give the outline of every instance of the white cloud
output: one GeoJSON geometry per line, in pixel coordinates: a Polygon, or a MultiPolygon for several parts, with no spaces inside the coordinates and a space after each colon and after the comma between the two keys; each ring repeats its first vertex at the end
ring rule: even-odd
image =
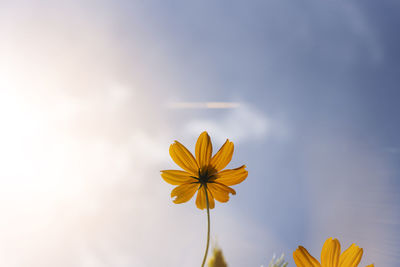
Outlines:
{"type": "Polygon", "coordinates": [[[213,118],[195,119],[188,122],[184,128],[184,132],[192,136],[196,136],[203,131],[206,130],[211,134],[216,141],[221,143],[228,138],[236,142],[249,141],[247,140],[255,139],[259,140],[271,137],[283,137],[287,136],[287,129],[282,122],[271,118],[251,105],[242,103],[239,107],[228,111],[224,117],[220,118],[213,118]]]}

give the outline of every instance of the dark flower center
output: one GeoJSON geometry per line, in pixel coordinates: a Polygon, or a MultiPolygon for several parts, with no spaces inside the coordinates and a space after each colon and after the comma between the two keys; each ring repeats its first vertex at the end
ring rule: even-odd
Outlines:
{"type": "Polygon", "coordinates": [[[204,185],[216,179],[216,176],[217,170],[210,166],[206,166],[206,167],[199,168],[198,173],[198,175],[199,183],[204,185]]]}

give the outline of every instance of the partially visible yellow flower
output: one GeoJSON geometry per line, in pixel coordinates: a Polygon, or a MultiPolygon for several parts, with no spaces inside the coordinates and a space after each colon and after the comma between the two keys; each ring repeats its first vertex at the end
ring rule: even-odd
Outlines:
{"type": "Polygon", "coordinates": [[[235,169],[223,170],[231,160],[233,154],[234,146],[228,139],[216,154],[212,157],[212,144],[209,136],[207,132],[203,132],[198,138],[195,149],[195,158],[187,148],[177,141],[170,145],[169,153],[176,164],[180,166],[183,170],[165,170],[161,171],[162,178],[167,182],[173,185],[179,185],[171,191],[171,197],[176,198],[172,201],[177,204],[183,203],[189,201],[197,191],[196,206],[200,209],[206,209],[207,203],[205,192],[207,191],[209,202],[209,208],[214,208],[215,204],[214,199],[220,202],[228,202],[230,193],[234,195],[237,193],[230,186],[238,184],[245,180],[248,174],[247,170],[245,170],[245,165],[235,169]]]}
{"type": "Polygon", "coordinates": [[[213,252],[213,254],[211,258],[208,262],[208,267],[226,267],[228,266],[224,258],[222,251],[219,247],[214,247],[213,252]]]}
{"type": "MultiPolygon", "coordinates": [[[[357,245],[353,244],[341,254],[340,242],[336,239],[328,238],[324,244],[321,253],[321,264],[313,257],[312,257],[304,247],[300,246],[298,248],[293,254],[294,260],[297,266],[298,267],[357,267],[361,259],[363,253],[363,249],[358,247],[357,245]]],[[[372,264],[366,267],[373,267],[374,265],[372,264]]]]}

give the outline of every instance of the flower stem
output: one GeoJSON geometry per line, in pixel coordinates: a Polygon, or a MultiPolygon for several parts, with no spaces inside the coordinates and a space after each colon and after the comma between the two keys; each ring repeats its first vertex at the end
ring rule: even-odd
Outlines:
{"type": "Polygon", "coordinates": [[[207,238],[207,243],[205,253],[201,267],[204,267],[206,260],[208,252],[209,247],[210,233],[210,217],[209,206],[209,202],[207,190],[206,186],[204,186],[205,194],[206,198],[207,212],[208,223],[207,238]]]}

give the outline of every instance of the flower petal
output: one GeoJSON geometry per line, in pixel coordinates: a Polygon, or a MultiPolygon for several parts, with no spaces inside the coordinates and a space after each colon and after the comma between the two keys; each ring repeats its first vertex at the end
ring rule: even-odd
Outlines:
{"type": "Polygon", "coordinates": [[[327,267],[337,267],[339,263],[340,253],[341,250],[339,240],[330,238],[325,241],[321,253],[321,262],[322,266],[327,267]]]}
{"type": "Polygon", "coordinates": [[[209,164],[212,154],[212,144],[209,136],[207,132],[205,130],[199,137],[196,143],[195,152],[196,157],[198,164],[200,168],[209,164]]]}
{"type": "MultiPolygon", "coordinates": [[[[202,186],[198,191],[197,197],[196,200],[196,206],[200,209],[206,209],[207,207],[207,203],[204,186],[202,186]]],[[[212,209],[215,207],[215,202],[213,196],[207,188],[208,199],[209,201],[209,208],[212,209]]]]}
{"type": "Polygon", "coordinates": [[[180,185],[186,183],[194,182],[196,181],[192,176],[191,174],[185,171],[175,170],[162,170],[161,173],[162,178],[168,183],[174,185],[180,185]]]}
{"type": "Polygon", "coordinates": [[[319,262],[313,257],[312,257],[304,247],[300,246],[299,246],[297,250],[293,252],[293,256],[295,263],[297,266],[298,267],[319,267],[321,266],[319,262]]]}
{"type": "Polygon", "coordinates": [[[171,156],[175,163],[185,170],[191,173],[192,174],[197,175],[198,173],[199,166],[198,166],[197,162],[191,153],[187,148],[177,141],[175,141],[175,143],[171,145],[169,151],[171,156]]]}
{"type": "Polygon", "coordinates": [[[212,193],[208,188],[207,191],[209,202],[209,207],[210,209],[214,209],[215,205],[215,203],[214,198],[212,193]]]}
{"type": "Polygon", "coordinates": [[[197,183],[188,183],[177,186],[173,189],[171,193],[171,197],[177,197],[172,201],[177,204],[184,203],[190,200],[193,196],[199,187],[199,184],[197,183]]]}
{"type": "Polygon", "coordinates": [[[215,176],[217,176],[216,181],[223,184],[230,186],[235,185],[240,183],[246,179],[248,175],[248,171],[244,169],[247,167],[244,165],[242,166],[234,169],[226,170],[220,172],[215,176]]]}
{"type": "Polygon", "coordinates": [[[339,267],[343,267],[352,266],[356,267],[360,263],[363,252],[363,249],[354,244],[353,244],[341,254],[339,262],[339,267]]]}
{"type": "Polygon", "coordinates": [[[206,200],[205,193],[203,185],[198,191],[196,200],[196,204],[197,208],[202,209],[206,209],[207,205],[206,207],[206,200]]]}
{"type": "Polygon", "coordinates": [[[365,266],[368,267],[374,267],[374,264],[370,264],[372,265],[365,266]]]}
{"type": "Polygon", "coordinates": [[[212,158],[210,162],[210,165],[218,171],[219,171],[225,168],[231,160],[233,155],[234,147],[233,143],[228,140],[230,139],[227,139],[223,146],[220,149],[212,158]]]}
{"type": "Polygon", "coordinates": [[[222,203],[224,203],[228,201],[229,199],[229,193],[233,194],[234,195],[236,194],[235,190],[225,185],[215,182],[213,183],[208,183],[207,186],[209,190],[210,190],[213,197],[218,201],[222,203]]]}

